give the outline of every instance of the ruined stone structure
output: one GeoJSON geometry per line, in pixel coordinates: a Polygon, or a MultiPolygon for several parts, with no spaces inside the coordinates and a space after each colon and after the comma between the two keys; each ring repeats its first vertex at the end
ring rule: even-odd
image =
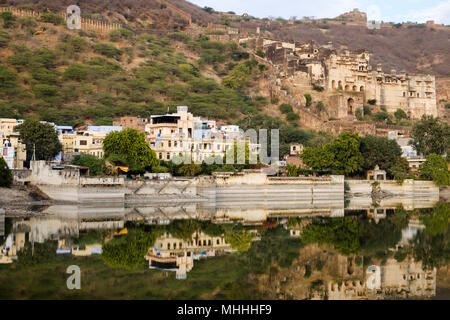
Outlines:
{"type": "Polygon", "coordinates": [[[247,38],[239,41],[247,43],[247,47],[256,50],[262,50],[267,58],[277,70],[278,78],[289,79],[293,83],[303,84],[307,82],[323,88],[328,98],[327,104],[329,117],[354,120],[355,112],[359,107],[362,112],[364,103],[369,100],[376,100],[378,106],[390,113],[394,113],[398,109],[403,109],[412,119],[419,119],[423,114],[437,116],[435,77],[431,75],[413,75],[393,70],[389,73],[384,73],[380,65],[373,69],[370,63],[370,53],[364,49],[355,51],[334,49],[332,45],[319,46],[313,42],[305,43],[297,43],[283,42],[259,38],[247,38]]]}

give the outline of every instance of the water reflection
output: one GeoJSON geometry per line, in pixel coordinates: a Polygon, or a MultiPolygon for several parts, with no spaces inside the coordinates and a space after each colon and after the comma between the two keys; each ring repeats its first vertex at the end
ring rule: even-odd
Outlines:
{"type": "MultiPolygon", "coordinates": [[[[14,273],[13,266],[26,270],[54,264],[85,264],[92,259],[110,270],[116,270],[139,281],[150,281],[159,294],[142,296],[136,291],[135,298],[188,298],[323,299],[369,299],[432,298],[439,294],[439,287],[448,288],[449,245],[449,233],[450,205],[431,199],[411,199],[387,199],[377,203],[353,199],[346,203],[330,201],[298,204],[287,203],[231,204],[212,207],[199,204],[182,203],[164,206],[54,206],[42,208],[41,214],[25,218],[0,218],[1,245],[0,262],[6,266],[0,269],[0,280],[14,273]],[[444,279],[439,281],[438,270],[444,270],[444,279]],[[164,288],[171,285],[178,289],[166,292],[164,288]]],[[[89,298],[97,287],[110,280],[103,278],[92,279],[94,290],[84,292],[80,297],[89,298]]],[[[99,298],[116,298],[113,292],[106,292],[99,298]]],[[[93,266],[87,264],[84,268],[100,268],[100,264],[93,266]]]]}

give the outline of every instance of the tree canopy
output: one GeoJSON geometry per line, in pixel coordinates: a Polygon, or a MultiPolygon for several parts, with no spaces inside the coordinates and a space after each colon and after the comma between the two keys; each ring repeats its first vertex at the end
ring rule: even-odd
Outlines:
{"type": "Polygon", "coordinates": [[[154,151],[150,147],[145,138],[145,134],[135,129],[130,128],[125,130],[112,132],[106,136],[103,142],[103,147],[105,154],[105,158],[114,163],[115,164],[128,165],[132,171],[142,171],[154,168],[158,166],[159,162],[154,151]]]}
{"type": "Polygon", "coordinates": [[[446,123],[442,122],[439,118],[434,118],[433,116],[423,115],[420,121],[414,124],[411,132],[412,144],[419,154],[427,155],[434,153],[438,155],[443,155],[445,152],[450,153],[450,126],[446,123]]]}
{"type": "Polygon", "coordinates": [[[383,137],[378,137],[370,135],[366,135],[365,137],[361,138],[360,149],[364,160],[362,164],[362,169],[367,170],[371,170],[377,165],[383,170],[389,170],[393,166],[397,159],[402,155],[402,151],[400,147],[396,141],[383,137]]]}
{"type": "Polygon", "coordinates": [[[313,147],[307,147],[303,150],[302,155],[303,162],[315,170],[320,170],[329,169],[340,174],[349,174],[357,171],[363,162],[363,158],[360,149],[360,139],[358,135],[347,132],[343,132],[331,143],[326,144],[313,147]]]}
{"type": "Polygon", "coordinates": [[[429,180],[433,180],[437,185],[442,186],[450,185],[450,173],[448,169],[448,164],[444,157],[434,154],[429,154],[426,158],[426,160],[419,168],[420,177],[429,180]]]}
{"type": "Polygon", "coordinates": [[[58,138],[58,134],[52,125],[45,123],[41,123],[37,120],[29,119],[22,124],[15,127],[14,130],[19,132],[21,141],[26,145],[27,153],[27,161],[31,160],[33,155],[33,149],[35,145],[36,160],[51,160],[62,150],[62,146],[58,138]]]}

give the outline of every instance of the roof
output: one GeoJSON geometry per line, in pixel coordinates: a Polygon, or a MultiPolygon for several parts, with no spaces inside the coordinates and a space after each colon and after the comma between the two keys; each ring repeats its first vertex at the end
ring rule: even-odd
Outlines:
{"type": "Polygon", "coordinates": [[[175,117],[179,118],[181,116],[179,115],[171,114],[167,114],[165,115],[157,115],[151,116],[151,118],[155,118],[170,117],[175,117]]]}

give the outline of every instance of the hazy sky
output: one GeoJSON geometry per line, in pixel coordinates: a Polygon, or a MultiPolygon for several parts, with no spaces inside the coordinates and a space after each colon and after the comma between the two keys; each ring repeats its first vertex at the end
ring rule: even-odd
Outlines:
{"type": "Polygon", "coordinates": [[[435,20],[436,23],[441,23],[450,24],[450,0],[381,0],[377,1],[367,0],[187,0],[202,7],[206,6],[211,7],[218,11],[233,11],[238,14],[247,13],[250,15],[261,18],[266,17],[278,17],[289,18],[296,15],[299,19],[305,16],[314,16],[317,18],[330,18],[335,17],[342,13],[350,11],[356,8],[367,13],[369,20],[381,20],[387,22],[404,22],[408,21],[421,22],[428,20],[435,20]]]}

